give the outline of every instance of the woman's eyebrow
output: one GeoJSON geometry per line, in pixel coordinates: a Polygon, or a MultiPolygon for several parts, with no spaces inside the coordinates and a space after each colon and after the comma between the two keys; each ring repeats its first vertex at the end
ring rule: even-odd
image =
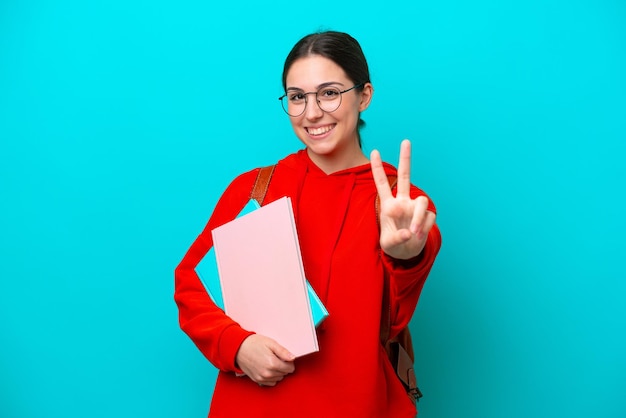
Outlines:
{"type": "MultiPolygon", "coordinates": [[[[326,82],[319,85],[317,87],[318,90],[324,87],[330,86],[333,85],[337,85],[344,86],[344,84],[340,82],[336,81],[332,81],[330,82],[326,82]]],[[[303,89],[296,87],[287,87],[286,91],[304,91],[303,89]]]]}
{"type": "Polygon", "coordinates": [[[319,85],[318,86],[317,88],[319,89],[325,87],[333,85],[337,85],[344,86],[344,84],[340,82],[336,81],[332,81],[330,82],[326,82],[319,85]]]}

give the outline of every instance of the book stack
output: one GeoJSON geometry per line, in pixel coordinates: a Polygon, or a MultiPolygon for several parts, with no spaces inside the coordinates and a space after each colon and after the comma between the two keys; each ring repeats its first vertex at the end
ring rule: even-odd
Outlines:
{"type": "Polygon", "coordinates": [[[316,327],[328,316],[328,312],[305,277],[290,197],[284,197],[262,207],[254,200],[250,200],[236,219],[212,230],[214,246],[196,267],[196,271],[208,293],[217,306],[245,329],[273,338],[296,356],[301,356],[318,351],[316,327]]]}

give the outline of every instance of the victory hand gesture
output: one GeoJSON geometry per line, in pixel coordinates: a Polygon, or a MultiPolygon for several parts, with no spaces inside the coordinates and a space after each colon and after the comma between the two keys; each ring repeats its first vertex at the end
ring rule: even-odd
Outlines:
{"type": "Polygon", "coordinates": [[[410,141],[404,140],[401,145],[399,162],[397,174],[397,192],[395,198],[392,194],[382,163],[380,153],[376,150],[372,150],[370,158],[372,172],[380,200],[380,245],[383,251],[391,257],[398,259],[408,259],[418,256],[423,250],[430,230],[435,222],[436,214],[428,210],[428,197],[420,196],[415,199],[411,199],[410,167],[411,147],[410,141]]]}

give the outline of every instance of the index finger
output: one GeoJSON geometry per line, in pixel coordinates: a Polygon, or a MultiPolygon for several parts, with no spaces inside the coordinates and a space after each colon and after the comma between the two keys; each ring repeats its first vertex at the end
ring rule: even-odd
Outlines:
{"type": "Polygon", "coordinates": [[[378,150],[373,150],[370,155],[370,161],[371,169],[373,177],[377,190],[378,194],[382,200],[392,197],[391,189],[385,172],[383,167],[382,160],[380,154],[378,150]]]}

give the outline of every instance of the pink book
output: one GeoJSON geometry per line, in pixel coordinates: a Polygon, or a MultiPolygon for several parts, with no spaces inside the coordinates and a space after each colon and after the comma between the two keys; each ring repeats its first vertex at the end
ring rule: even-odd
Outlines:
{"type": "Polygon", "coordinates": [[[225,312],[245,329],[273,338],[297,357],[318,351],[318,342],[310,308],[310,304],[290,198],[284,197],[212,230],[213,240],[224,304],[225,312]]]}

